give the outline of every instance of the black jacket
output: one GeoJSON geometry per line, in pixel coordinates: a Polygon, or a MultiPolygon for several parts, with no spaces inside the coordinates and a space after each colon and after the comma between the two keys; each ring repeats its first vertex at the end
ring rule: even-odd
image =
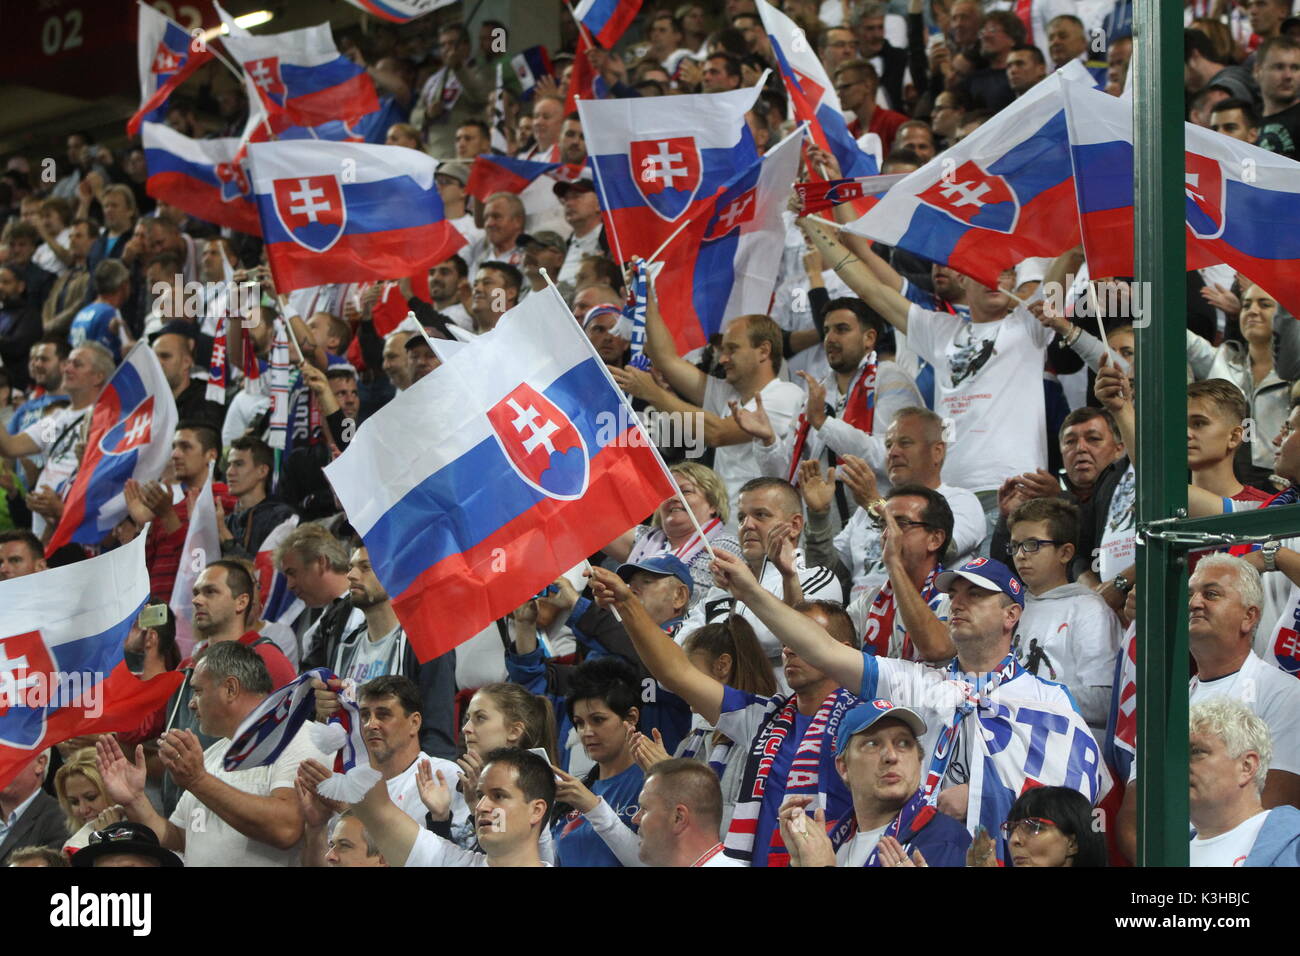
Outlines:
{"type": "Polygon", "coordinates": [[[59,850],[70,836],[64,814],[57,800],[40,790],[36,797],[18,819],[13,828],[0,843],[0,867],[6,866],[12,852],[17,849],[32,846],[44,846],[59,850]]]}

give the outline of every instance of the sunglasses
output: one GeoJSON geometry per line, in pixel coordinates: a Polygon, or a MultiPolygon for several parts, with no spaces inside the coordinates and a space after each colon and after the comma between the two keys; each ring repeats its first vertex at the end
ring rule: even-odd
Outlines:
{"type": "Polygon", "coordinates": [[[1002,835],[1005,840],[1010,841],[1018,829],[1025,828],[1029,836],[1034,837],[1038,835],[1048,828],[1057,826],[1051,819],[1037,817],[1027,817],[1018,820],[1008,821],[1001,824],[1002,835]]]}

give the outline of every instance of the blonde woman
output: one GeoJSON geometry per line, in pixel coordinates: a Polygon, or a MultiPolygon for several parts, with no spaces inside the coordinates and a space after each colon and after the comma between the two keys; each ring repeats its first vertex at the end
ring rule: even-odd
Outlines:
{"type": "Polygon", "coordinates": [[[55,774],[55,789],[57,798],[67,818],[68,831],[71,835],[64,845],[64,851],[76,851],[86,846],[98,815],[111,804],[97,766],[95,748],[89,747],[73,752],[55,774]]]}
{"type": "Polygon", "coordinates": [[[674,554],[689,567],[694,587],[690,607],[703,598],[713,586],[709,552],[704,544],[740,555],[739,541],[724,531],[729,517],[728,491],[720,478],[711,468],[696,462],[681,462],[670,469],[691,509],[689,515],[680,498],[673,496],[661,504],[654,514],[650,525],[638,525],[610,543],[603,551],[620,563],[634,563],[666,553],[674,554]],[[695,529],[696,521],[704,532],[704,540],[695,529]]]}

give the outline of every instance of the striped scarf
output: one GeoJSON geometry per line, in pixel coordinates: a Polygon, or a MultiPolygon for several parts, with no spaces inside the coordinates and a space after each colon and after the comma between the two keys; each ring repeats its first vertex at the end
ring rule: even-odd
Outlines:
{"type": "MultiPolygon", "coordinates": [[[[724,842],[728,855],[749,862],[753,860],[755,837],[772,767],[787,737],[795,727],[798,710],[796,696],[791,696],[769,719],[755,737],[749,753],[734,814],[724,842]]],[[[826,788],[829,782],[838,779],[834,765],[834,742],[842,717],[860,701],[851,693],[840,687],[827,696],[810,722],[790,765],[784,791],[785,797],[807,795],[816,797],[816,806],[827,806],[826,788]]],[[[768,866],[789,866],[789,857],[778,828],[773,827],[767,861],[768,866]]]]}
{"type": "MultiPolygon", "coordinates": [[[[874,427],[875,393],[877,374],[877,358],[874,350],[868,357],[864,366],[850,390],[841,415],[843,421],[870,435],[874,427]]],[[[786,479],[795,484],[795,479],[811,427],[806,415],[800,413],[790,468],[786,479]]]]}
{"type": "MultiPolygon", "coordinates": [[[[881,838],[892,837],[902,844],[904,852],[909,853],[911,840],[937,815],[937,808],[929,802],[923,788],[919,788],[903,806],[883,832],[881,838]]],[[[832,843],[836,846],[842,846],[855,836],[859,828],[855,811],[843,819],[831,832],[832,843]]],[[[864,862],[864,867],[881,867],[878,842],[864,862]]]]}
{"type": "Polygon", "coordinates": [[[311,681],[314,677],[326,683],[337,678],[328,668],[315,668],[304,673],[269,695],[245,719],[235,733],[223,762],[224,770],[231,771],[272,765],[305,724],[315,748],[327,753],[336,753],[333,765],[334,775],[317,787],[320,796],[350,803],[359,802],[381,778],[380,772],[371,767],[362,736],[358,707],[351,694],[346,692],[339,695],[341,710],[326,724],[315,722],[315,699],[311,681]]]}
{"type": "MultiPolygon", "coordinates": [[[[869,610],[862,646],[864,651],[870,649],[878,657],[896,656],[904,660],[918,660],[910,636],[905,633],[902,647],[897,655],[890,655],[891,644],[897,607],[892,580],[887,578],[879,590],[869,610]]],[[[937,575],[943,568],[937,564],[929,573],[920,591],[923,600],[929,606],[937,592],[934,582],[937,575]]]]}
{"type": "Polygon", "coordinates": [[[704,533],[702,538],[698,532],[693,532],[689,539],[675,549],[671,547],[662,528],[655,528],[646,533],[636,542],[628,556],[627,563],[636,563],[646,559],[669,553],[673,554],[689,567],[694,558],[705,548],[705,542],[710,541],[724,530],[722,521],[716,517],[710,519],[701,526],[704,533]]]}

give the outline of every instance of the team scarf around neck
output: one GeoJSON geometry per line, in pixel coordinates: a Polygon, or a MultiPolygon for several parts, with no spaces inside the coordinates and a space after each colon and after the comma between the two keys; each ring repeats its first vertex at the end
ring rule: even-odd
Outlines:
{"type": "MultiPolygon", "coordinates": [[[[888,657],[897,609],[897,602],[891,579],[886,578],[869,610],[863,642],[863,650],[873,649],[876,657],[888,657]]],[[[943,568],[937,564],[929,573],[920,590],[922,598],[928,606],[937,592],[934,582],[937,575],[943,568]]],[[[898,656],[909,661],[916,659],[913,645],[910,636],[905,634],[903,646],[898,656]]]]}
{"type": "MultiPolygon", "coordinates": [[[[877,375],[877,355],[874,350],[868,357],[851,388],[841,417],[843,421],[868,434],[872,432],[874,426],[875,390],[877,375]]],[[[789,472],[786,479],[795,484],[795,479],[811,427],[806,414],[800,413],[789,472]]]]}
{"type": "Polygon", "coordinates": [[[723,531],[723,522],[714,516],[701,526],[704,533],[703,538],[698,532],[693,532],[690,538],[676,548],[671,547],[663,528],[656,528],[643,535],[630,552],[627,562],[633,563],[670,552],[689,567],[691,562],[705,547],[706,541],[710,541],[723,531]]]}
{"type": "MultiPolygon", "coordinates": [[[[752,862],[757,823],[762,807],[772,766],[787,737],[795,729],[798,712],[798,698],[792,695],[769,719],[755,737],[747,758],[739,796],[725,840],[728,855],[752,862]]],[[[834,764],[834,740],[845,713],[858,703],[858,697],[839,687],[823,700],[800,741],[788,772],[784,793],[785,797],[804,795],[814,796],[817,806],[827,806],[826,790],[831,781],[838,780],[834,764]]],[[[767,858],[767,866],[789,866],[789,857],[778,827],[773,827],[767,858]]]]}
{"type": "MultiPolygon", "coordinates": [[[[910,843],[915,837],[937,814],[937,808],[928,800],[923,788],[919,788],[906,802],[881,835],[881,839],[887,836],[896,839],[903,847],[905,853],[909,852],[910,843]]],[[[855,836],[858,831],[857,811],[852,811],[831,832],[832,844],[842,846],[855,836]]],[[[879,841],[865,860],[864,867],[880,867],[879,841]]]]}
{"type": "Polygon", "coordinates": [[[314,677],[326,683],[337,678],[328,668],[315,668],[304,673],[272,693],[248,715],[237,730],[223,762],[224,770],[231,771],[266,766],[274,762],[306,724],[314,747],[326,753],[335,753],[332,776],[317,787],[318,793],[325,798],[351,803],[359,802],[381,778],[379,771],[371,767],[362,736],[358,706],[350,693],[339,694],[340,711],[324,724],[315,721],[315,698],[311,681],[314,677]]]}
{"type": "Polygon", "coordinates": [[[209,368],[209,377],[205,392],[205,399],[225,405],[226,400],[227,372],[227,319],[223,316],[218,316],[209,368]]]}

